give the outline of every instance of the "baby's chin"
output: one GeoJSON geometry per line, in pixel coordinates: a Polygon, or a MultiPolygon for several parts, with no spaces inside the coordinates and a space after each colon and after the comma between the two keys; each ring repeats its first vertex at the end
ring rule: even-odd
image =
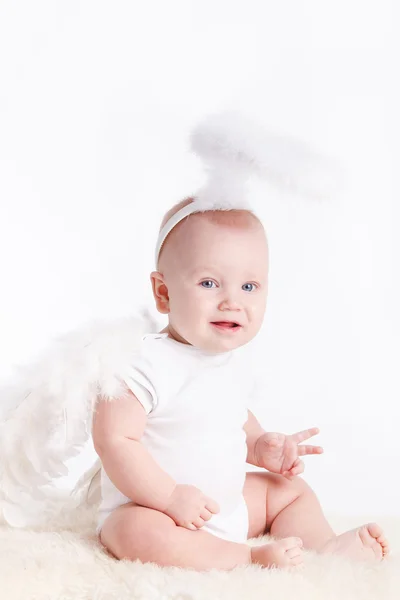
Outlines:
{"type": "Polygon", "coordinates": [[[192,345],[206,352],[219,354],[232,351],[246,344],[250,341],[244,333],[243,331],[239,331],[227,332],[216,329],[215,332],[212,328],[207,334],[198,336],[194,335],[192,345]]]}
{"type": "Polygon", "coordinates": [[[168,327],[169,335],[179,342],[190,345],[206,353],[220,354],[232,351],[247,344],[254,338],[257,333],[253,327],[246,327],[240,326],[236,328],[224,327],[223,321],[216,324],[210,323],[197,323],[197,328],[194,323],[187,323],[183,322],[179,323],[170,322],[168,327]]]}

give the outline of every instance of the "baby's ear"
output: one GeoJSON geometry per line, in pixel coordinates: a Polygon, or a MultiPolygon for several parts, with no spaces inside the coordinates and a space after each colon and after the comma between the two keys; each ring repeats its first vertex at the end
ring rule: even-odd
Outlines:
{"type": "Polygon", "coordinates": [[[167,314],[170,312],[169,305],[169,299],[168,290],[163,278],[163,275],[157,271],[151,273],[150,277],[152,285],[153,294],[156,304],[157,310],[162,314],[167,314]]]}

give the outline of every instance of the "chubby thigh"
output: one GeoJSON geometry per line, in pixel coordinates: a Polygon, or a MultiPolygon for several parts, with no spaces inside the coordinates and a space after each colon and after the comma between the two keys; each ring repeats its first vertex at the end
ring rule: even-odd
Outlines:
{"type": "MultiPolygon", "coordinates": [[[[135,528],[138,526],[137,520],[139,515],[148,520],[158,519],[154,513],[161,512],[139,506],[129,501],[106,514],[100,514],[97,531],[103,544],[107,547],[110,547],[109,538],[113,539],[117,535],[125,537],[130,530],[132,534],[135,529],[137,535],[141,533],[135,528]],[[116,533],[120,530],[120,534],[116,533]]],[[[247,538],[249,525],[247,506],[243,495],[232,511],[222,511],[211,516],[199,530],[203,531],[224,540],[239,543],[244,543],[247,538]]],[[[163,521],[165,525],[172,524],[176,527],[175,523],[169,516],[159,513],[168,519],[163,521]]],[[[111,551],[114,544],[111,542],[111,551]]]]}
{"type": "Polygon", "coordinates": [[[112,512],[105,521],[99,536],[101,542],[111,555],[119,559],[139,560],[143,562],[152,562],[162,566],[174,566],[204,568],[231,568],[235,565],[250,562],[246,544],[232,543],[208,532],[203,527],[194,532],[176,525],[170,517],[159,511],[130,503],[119,507],[112,512]]]}
{"type": "Polygon", "coordinates": [[[166,545],[165,551],[168,546],[173,530],[176,526],[172,519],[163,513],[149,508],[137,506],[133,503],[128,503],[118,507],[107,516],[99,532],[99,538],[101,542],[112,555],[119,559],[127,558],[131,560],[139,559],[145,562],[157,562],[154,548],[162,549],[166,545]]]}
{"type": "MultiPolygon", "coordinates": [[[[301,477],[296,477],[290,480],[280,475],[267,472],[247,472],[244,486],[243,494],[233,510],[223,510],[211,517],[200,530],[211,534],[222,539],[242,543],[246,540],[267,533],[278,514],[301,495],[308,486],[301,477]]],[[[112,552],[116,543],[123,539],[129,538],[131,534],[139,535],[142,527],[147,536],[150,530],[145,525],[147,521],[153,522],[161,519],[163,526],[167,528],[176,528],[174,521],[168,516],[158,511],[139,506],[124,497],[125,502],[116,508],[102,511],[99,515],[98,533],[103,544],[112,552]]]]}
{"type": "Polygon", "coordinates": [[[278,514],[298,498],[308,487],[306,483],[301,477],[297,476],[291,479],[287,479],[281,475],[265,471],[261,472],[247,472],[246,477],[243,494],[247,507],[249,520],[248,539],[269,533],[271,526],[278,514]]]}
{"type": "Polygon", "coordinates": [[[203,527],[194,532],[176,525],[170,517],[159,511],[139,506],[129,502],[115,509],[106,517],[99,534],[100,541],[115,558],[139,559],[144,562],[155,562],[160,564],[179,564],[182,557],[174,556],[181,551],[176,546],[178,530],[182,532],[184,544],[191,544],[198,534],[204,537],[242,543],[248,538],[253,538],[268,532],[277,515],[296,499],[307,488],[307,484],[299,477],[289,480],[281,476],[267,472],[247,473],[243,494],[243,501],[233,512],[214,515],[203,527]]]}

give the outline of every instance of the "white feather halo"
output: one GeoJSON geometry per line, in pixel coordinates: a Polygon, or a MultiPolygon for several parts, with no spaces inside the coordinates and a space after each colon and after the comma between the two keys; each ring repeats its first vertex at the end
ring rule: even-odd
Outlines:
{"type": "Polygon", "coordinates": [[[332,195],[337,188],[341,177],[339,165],[333,160],[323,156],[310,148],[307,144],[290,137],[273,133],[267,131],[252,119],[236,111],[226,111],[208,116],[195,127],[190,136],[190,148],[203,162],[208,175],[206,183],[194,196],[204,210],[213,209],[250,208],[246,197],[248,180],[253,175],[263,178],[280,187],[288,189],[315,199],[321,199],[332,195]]]}

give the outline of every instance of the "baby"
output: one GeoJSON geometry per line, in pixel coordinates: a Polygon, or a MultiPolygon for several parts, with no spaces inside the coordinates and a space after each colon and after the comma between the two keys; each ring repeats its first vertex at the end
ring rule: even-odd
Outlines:
{"type": "Polygon", "coordinates": [[[253,212],[246,210],[211,210],[196,213],[190,197],[172,208],[165,216],[162,228],[169,224],[172,228],[157,254],[159,268],[151,274],[152,288],[158,312],[168,315],[168,325],[161,333],[145,335],[125,377],[126,395],[112,402],[99,403],[93,426],[94,445],[102,463],[102,500],[98,530],[102,544],[116,557],[200,570],[217,569],[229,570],[238,565],[255,563],[268,567],[286,567],[302,565],[304,548],[323,553],[338,553],[358,560],[381,560],[390,549],[380,526],[369,524],[337,536],[326,521],[316,495],[299,475],[305,468],[300,456],[321,453],[323,448],[298,444],[318,433],[316,428],[289,436],[265,432],[248,407],[252,376],[240,364],[239,354],[235,350],[251,341],[260,330],[266,307],[268,280],[268,245],[264,227],[253,212]],[[266,545],[251,548],[245,540],[268,532],[279,539],[266,545]],[[265,468],[265,472],[246,472],[246,463],[265,468]]]}

